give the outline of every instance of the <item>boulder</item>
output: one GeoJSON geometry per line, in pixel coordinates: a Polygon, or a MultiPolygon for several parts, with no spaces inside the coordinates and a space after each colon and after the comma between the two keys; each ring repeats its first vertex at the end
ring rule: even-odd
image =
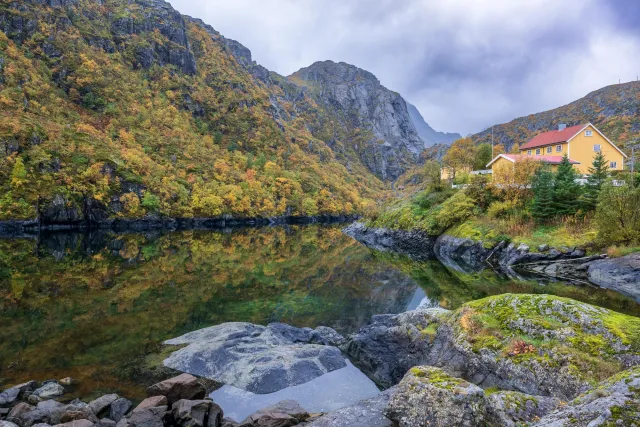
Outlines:
{"type": "MultiPolygon", "coordinates": [[[[132,427],[164,427],[164,419],[166,412],[166,407],[159,406],[161,407],[150,407],[134,411],[129,419],[125,423],[132,427]]],[[[125,419],[124,417],[118,424],[119,427],[125,419]]]]}
{"type": "Polygon", "coordinates": [[[286,427],[293,426],[305,421],[309,418],[309,413],[296,402],[292,400],[285,400],[260,410],[246,418],[240,425],[242,427],[286,427]]]}
{"type": "Polygon", "coordinates": [[[99,421],[96,425],[96,427],[116,427],[117,423],[114,421],[108,418],[104,418],[100,420],[99,421]]]}
{"type": "Polygon", "coordinates": [[[14,404],[18,399],[20,392],[20,388],[15,387],[4,390],[0,395],[0,406],[6,407],[14,404]]]}
{"type": "Polygon", "coordinates": [[[640,252],[623,257],[606,259],[595,261],[589,264],[588,269],[588,274],[589,280],[599,286],[616,291],[640,301],[640,252]]]}
{"type": "Polygon", "coordinates": [[[604,382],[600,386],[588,393],[579,397],[539,420],[532,425],[536,427],[579,426],[612,426],[616,425],[627,426],[640,425],[640,367],[616,375],[604,382]]]}
{"type": "Polygon", "coordinates": [[[33,406],[23,402],[20,402],[13,407],[7,416],[8,419],[14,419],[18,420],[25,413],[35,410],[36,408],[33,406]]]}
{"type": "Polygon", "coordinates": [[[446,310],[435,308],[416,310],[396,315],[379,315],[373,316],[371,322],[349,337],[341,348],[350,358],[359,369],[380,386],[387,388],[397,384],[411,367],[429,363],[435,335],[442,316],[447,314],[446,310]]]}
{"type": "Polygon", "coordinates": [[[412,368],[398,385],[397,390],[390,400],[385,412],[386,416],[401,427],[424,427],[428,426],[447,427],[455,426],[466,427],[472,427],[484,425],[485,419],[485,410],[484,391],[477,386],[461,379],[451,377],[438,368],[424,366],[412,368]]]}
{"type": "Polygon", "coordinates": [[[307,425],[310,427],[393,427],[393,422],[384,415],[384,412],[392,395],[396,392],[396,387],[386,390],[377,396],[373,398],[359,402],[354,405],[333,411],[314,420],[307,425]]]}
{"type": "Polygon", "coordinates": [[[206,394],[206,390],[204,386],[198,382],[197,378],[189,374],[182,374],[178,376],[150,386],[147,390],[147,394],[149,397],[156,396],[165,396],[169,406],[181,399],[203,399],[206,394]]]}
{"type": "Polygon", "coordinates": [[[85,419],[80,419],[82,420],[76,420],[65,423],[55,425],[54,427],[93,427],[94,423],[90,421],[85,419]]]}
{"type": "Polygon", "coordinates": [[[272,393],[288,387],[305,383],[324,374],[347,366],[346,361],[338,349],[327,345],[337,339],[335,330],[330,336],[326,337],[328,328],[317,331],[307,328],[297,328],[282,324],[271,324],[265,327],[246,323],[227,323],[196,331],[166,342],[171,345],[188,345],[171,354],[163,363],[167,367],[207,378],[258,394],[272,393]]]}
{"type": "Polygon", "coordinates": [[[74,420],[87,419],[94,423],[98,421],[97,417],[85,403],[76,400],[67,405],[51,409],[50,414],[50,423],[54,425],[69,422],[74,420]]]}
{"type": "Polygon", "coordinates": [[[549,413],[561,405],[562,401],[556,398],[550,397],[526,395],[522,393],[510,391],[502,391],[485,396],[486,408],[486,419],[490,425],[509,427],[519,427],[527,423],[533,422],[549,413]]]}
{"type": "Polygon", "coordinates": [[[116,394],[107,394],[109,395],[104,395],[92,401],[88,405],[89,409],[97,416],[99,416],[109,408],[111,404],[120,397],[116,394]]]}
{"type": "Polygon", "coordinates": [[[173,404],[171,412],[174,421],[178,426],[185,427],[219,427],[222,422],[222,412],[221,408],[210,400],[188,400],[182,399],[173,404]]]}
{"type": "Polygon", "coordinates": [[[235,427],[239,426],[239,424],[230,418],[223,418],[222,422],[220,427],[235,427]]]}
{"type": "MultiPolygon", "coordinates": [[[[132,406],[132,402],[127,399],[123,398],[119,398],[111,403],[110,408],[109,419],[113,420],[116,424],[123,417],[128,413],[132,406]]],[[[162,406],[160,405],[152,405],[155,406],[162,406]]]]}
{"type": "Polygon", "coordinates": [[[19,427],[17,424],[7,421],[0,420],[0,427],[19,427]]]}
{"type": "Polygon", "coordinates": [[[163,407],[167,408],[168,404],[168,400],[167,400],[166,396],[159,395],[161,396],[153,396],[146,399],[141,402],[134,410],[134,411],[152,407],[163,407]]]}
{"type": "Polygon", "coordinates": [[[64,395],[64,387],[56,382],[47,382],[42,386],[34,391],[32,394],[42,399],[52,398],[64,395]]]}

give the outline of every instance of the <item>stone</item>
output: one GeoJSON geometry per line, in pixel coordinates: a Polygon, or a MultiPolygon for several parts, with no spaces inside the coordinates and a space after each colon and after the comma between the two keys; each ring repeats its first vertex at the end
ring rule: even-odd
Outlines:
{"type": "Polygon", "coordinates": [[[623,257],[605,259],[595,261],[589,264],[588,271],[588,276],[589,280],[599,286],[627,295],[640,302],[640,252],[623,257]]]}
{"type": "Polygon", "coordinates": [[[531,425],[535,427],[556,427],[573,425],[578,426],[612,426],[616,425],[627,426],[640,425],[640,368],[636,368],[620,373],[605,381],[595,389],[558,408],[558,409],[531,425]]]}
{"type": "Polygon", "coordinates": [[[393,422],[384,415],[384,412],[392,395],[396,392],[396,387],[386,390],[377,396],[373,398],[359,402],[354,405],[333,411],[325,415],[321,416],[306,425],[309,427],[393,427],[393,422]]]}
{"type": "Polygon", "coordinates": [[[7,421],[0,420],[0,427],[19,427],[17,424],[7,421]]]}
{"type": "Polygon", "coordinates": [[[230,418],[224,418],[221,423],[221,426],[219,427],[235,427],[239,426],[239,424],[230,418]]]}
{"type": "Polygon", "coordinates": [[[104,418],[100,420],[99,420],[95,427],[116,427],[117,423],[115,421],[108,418],[104,418]]]}
{"type": "Polygon", "coordinates": [[[18,400],[18,397],[20,393],[20,388],[15,387],[4,390],[0,395],[0,406],[7,406],[11,405],[18,400]]]}
{"type": "Polygon", "coordinates": [[[166,396],[169,406],[181,399],[203,399],[206,394],[206,390],[204,386],[198,382],[197,378],[192,375],[186,373],[153,385],[147,388],[147,394],[149,397],[156,396],[166,396]]]}
{"type": "Polygon", "coordinates": [[[61,407],[55,407],[50,412],[50,420],[51,424],[59,424],[81,419],[86,419],[94,423],[98,422],[98,418],[88,406],[87,404],[78,401],[74,401],[69,404],[61,407]]]}
{"type": "Polygon", "coordinates": [[[541,244],[543,245],[538,246],[538,251],[541,252],[545,252],[549,250],[549,245],[545,244],[541,244]]]}
{"type": "Polygon", "coordinates": [[[64,386],[68,386],[72,385],[76,383],[77,382],[70,377],[67,377],[60,380],[59,381],[60,384],[64,386]]]}
{"type": "Polygon", "coordinates": [[[44,399],[61,396],[64,394],[64,387],[56,382],[47,382],[41,387],[35,390],[32,394],[42,399],[44,399]]]}
{"type": "Polygon", "coordinates": [[[104,395],[92,401],[88,405],[89,409],[97,416],[99,416],[110,407],[109,406],[120,397],[116,394],[107,394],[109,395],[104,395]]]}
{"type": "MultiPolygon", "coordinates": [[[[133,427],[164,427],[164,418],[167,411],[165,407],[151,407],[134,411],[128,420],[128,424],[133,427]]],[[[120,421],[124,420],[124,418],[120,421]]]]}
{"type": "Polygon", "coordinates": [[[489,425],[509,427],[519,427],[528,423],[535,421],[549,413],[561,405],[562,401],[556,398],[541,396],[533,396],[511,391],[502,391],[485,396],[486,408],[486,418],[489,425]]]}
{"type": "Polygon", "coordinates": [[[159,395],[161,396],[153,396],[146,399],[141,402],[134,410],[134,411],[152,407],[163,407],[167,408],[168,404],[168,400],[167,400],[166,396],[159,395]]]}
{"type": "Polygon", "coordinates": [[[287,325],[274,323],[265,327],[246,323],[227,323],[193,332],[164,343],[171,345],[188,345],[171,354],[163,363],[167,367],[207,378],[258,394],[271,393],[289,387],[305,383],[324,374],[347,366],[345,359],[337,348],[325,345],[326,339],[322,334],[309,328],[297,328],[287,325]]]}
{"type": "Polygon", "coordinates": [[[48,412],[46,413],[51,413],[56,410],[64,407],[66,406],[62,403],[54,400],[47,400],[37,403],[36,409],[42,410],[48,412]]]}
{"type": "Polygon", "coordinates": [[[171,412],[174,421],[178,426],[185,427],[219,427],[222,421],[222,410],[210,400],[188,400],[182,399],[173,404],[171,412]]]}
{"type": "Polygon", "coordinates": [[[35,424],[31,427],[51,427],[51,425],[46,423],[37,423],[39,424],[35,424]]]}
{"type": "MultiPolygon", "coordinates": [[[[119,398],[112,402],[110,406],[110,411],[109,418],[116,423],[123,417],[128,413],[132,406],[132,402],[127,399],[123,398],[119,398]]],[[[162,406],[160,405],[153,405],[156,406],[162,406]]]]}
{"type": "Polygon", "coordinates": [[[24,413],[32,411],[36,409],[34,406],[28,404],[23,402],[20,402],[14,406],[9,413],[7,417],[7,418],[12,419],[12,418],[19,419],[24,413]]]}
{"type": "Polygon", "coordinates": [[[85,419],[79,419],[81,420],[76,420],[65,423],[55,425],[54,427],[93,427],[94,425],[95,424],[90,421],[85,419]]]}
{"type": "Polygon", "coordinates": [[[36,405],[43,400],[39,397],[33,394],[27,398],[28,403],[33,404],[31,405],[36,405]]]}
{"type": "Polygon", "coordinates": [[[361,328],[357,333],[350,336],[341,348],[350,358],[358,368],[381,387],[387,388],[397,384],[411,367],[428,363],[433,345],[432,339],[426,339],[421,331],[440,324],[440,316],[448,314],[446,310],[436,308],[416,310],[396,315],[379,315],[373,316],[369,324],[361,328]]]}
{"type": "Polygon", "coordinates": [[[309,418],[309,413],[296,402],[292,400],[284,400],[268,407],[261,409],[248,417],[239,425],[242,427],[260,426],[271,427],[286,427],[293,426],[305,421],[309,418]]]}
{"type": "Polygon", "coordinates": [[[483,425],[485,421],[485,410],[484,391],[477,386],[461,379],[451,377],[438,368],[423,366],[411,369],[399,384],[395,393],[391,398],[385,412],[386,416],[393,421],[398,423],[401,427],[448,426],[473,427],[483,425]]]}

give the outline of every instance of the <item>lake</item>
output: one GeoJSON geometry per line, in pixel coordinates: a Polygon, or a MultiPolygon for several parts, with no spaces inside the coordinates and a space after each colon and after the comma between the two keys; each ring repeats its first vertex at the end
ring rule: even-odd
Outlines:
{"type": "Polygon", "coordinates": [[[161,345],[162,341],[202,328],[232,321],[258,323],[283,322],[300,327],[331,326],[344,335],[354,332],[376,314],[402,312],[427,302],[453,309],[468,301],[503,293],[548,293],[572,298],[634,315],[640,315],[640,306],[629,298],[596,287],[514,280],[489,270],[469,275],[449,269],[436,261],[417,262],[401,256],[372,251],[342,233],[341,226],[309,225],[216,231],[190,231],[117,234],[103,231],[87,233],[49,233],[31,238],[5,238],[0,240],[0,387],[31,379],[43,380],[70,376],[80,381],[73,392],[83,397],[113,390],[133,399],[144,397],[144,384],[153,377],[152,365],[162,362],[161,345]]]}

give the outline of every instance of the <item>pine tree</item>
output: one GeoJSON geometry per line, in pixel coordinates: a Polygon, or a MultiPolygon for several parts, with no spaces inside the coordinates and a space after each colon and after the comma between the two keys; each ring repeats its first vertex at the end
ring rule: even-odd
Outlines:
{"type": "Polygon", "coordinates": [[[602,152],[598,152],[595,156],[592,165],[588,170],[589,174],[586,186],[584,189],[584,193],[581,200],[584,211],[591,211],[595,210],[597,203],[599,194],[603,185],[608,178],[609,170],[606,159],[602,152]]]}
{"type": "Polygon", "coordinates": [[[555,182],[553,194],[553,209],[556,215],[564,216],[573,215],[577,212],[580,206],[580,198],[582,190],[582,186],[576,182],[578,175],[569,160],[568,156],[565,154],[560,164],[559,164],[555,178],[555,182]]]}
{"type": "Polygon", "coordinates": [[[555,212],[553,204],[554,198],[554,175],[549,166],[545,165],[536,171],[532,184],[532,189],[534,194],[533,203],[531,211],[533,217],[539,222],[546,222],[554,216],[555,212]]]}

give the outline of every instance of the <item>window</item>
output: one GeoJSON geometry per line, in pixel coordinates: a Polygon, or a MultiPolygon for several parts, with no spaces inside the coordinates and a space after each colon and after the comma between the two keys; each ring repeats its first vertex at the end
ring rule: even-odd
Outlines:
{"type": "Polygon", "coordinates": [[[617,167],[617,162],[610,162],[610,168],[612,169],[616,169],[617,167]]]}
{"type": "Polygon", "coordinates": [[[558,145],[557,147],[556,145],[556,152],[562,152],[562,145],[558,145]]]}
{"type": "Polygon", "coordinates": [[[585,132],[585,136],[588,137],[592,137],[593,135],[593,131],[591,130],[586,130],[585,132]]]}
{"type": "Polygon", "coordinates": [[[593,147],[594,152],[600,152],[601,150],[601,145],[599,144],[595,144],[593,147]]]}
{"type": "Polygon", "coordinates": [[[527,155],[531,156],[532,154],[532,150],[528,150],[527,153],[527,155]]]}
{"type": "Polygon", "coordinates": [[[547,147],[547,153],[549,154],[553,153],[551,152],[553,151],[551,146],[549,147],[547,147]]]}
{"type": "Polygon", "coordinates": [[[540,149],[536,149],[536,155],[540,155],[541,154],[541,150],[540,149]]]}

